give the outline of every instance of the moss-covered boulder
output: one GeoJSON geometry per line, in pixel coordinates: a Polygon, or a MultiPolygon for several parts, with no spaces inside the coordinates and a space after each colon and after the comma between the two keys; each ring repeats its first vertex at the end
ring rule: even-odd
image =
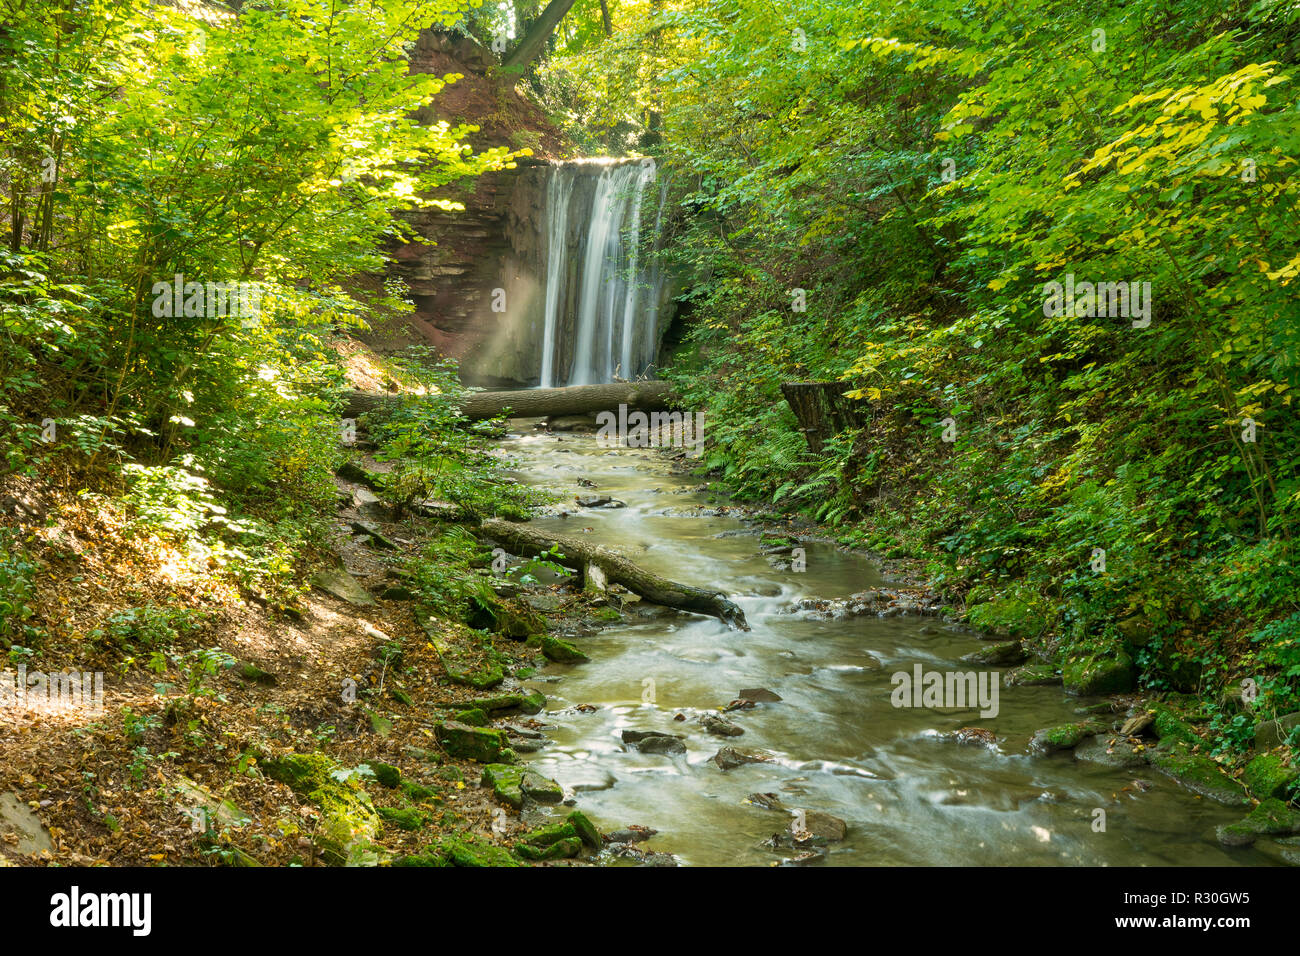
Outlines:
{"type": "Polygon", "coordinates": [[[496,729],[475,727],[453,721],[445,721],[434,725],[435,737],[450,756],[473,760],[482,763],[514,763],[517,759],[515,753],[509,746],[506,732],[496,729]]]}
{"type": "Polygon", "coordinates": [[[532,715],[538,713],[545,707],[546,699],[545,695],[539,691],[500,694],[493,697],[477,699],[470,702],[474,708],[480,709],[488,713],[517,709],[523,713],[532,715]]]}
{"type": "Polygon", "coordinates": [[[1289,736],[1300,723],[1300,712],[1295,712],[1275,719],[1262,721],[1256,728],[1255,737],[1255,749],[1260,752],[1273,749],[1283,745],[1289,736]]]}
{"type": "Polygon", "coordinates": [[[1268,835],[1286,835],[1300,832],[1300,812],[1290,809],[1281,800],[1270,798],[1260,803],[1241,821],[1218,827],[1216,833],[1221,844],[1232,847],[1246,846],[1254,843],[1258,837],[1268,835]]]}
{"type": "Polygon", "coordinates": [[[589,657],[572,644],[544,633],[531,635],[528,640],[528,645],[539,648],[547,659],[559,663],[579,663],[589,661],[589,657]]]}
{"type": "Polygon", "coordinates": [[[1044,633],[1050,622],[1045,602],[1027,589],[1016,590],[995,594],[978,589],[973,589],[967,596],[968,618],[972,625],[980,630],[1022,639],[1032,638],[1044,633]]]}
{"type": "Polygon", "coordinates": [[[573,839],[581,843],[581,838],[573,822],[566,820],[538,828],[523,835],[518,843],[536,848],[543,849],[563,840],[573,839]]]}
{"type": "Polygon", "coordinates": [[[1148,747],[1141,742],[1133,742],[1126,738],[1110,734],[1100,734],[1083,740],[1073,748],[1073,755],[1076,760],[1098,764],[1109,767],[1124,769],[1132,769],[1146,765],[1149,759],[1148,747]]]}
{"type": "Polygon", "coordinates": [[[458,712],[455,716],[455,721],[467,725],[477,727],[483,727],[488,725],[489,721],[487,713],[481,709],[476,707],[458,712]]]}
{"type": "Polygon", "coordinates": [[[400,829],[413,831],[421,828],[427,821],[427,815],[419,810],[403,808],[394,808],[380,807],[377,812],[383,821],[400,829]]]}
{"type": "Polygon", "coordinates": [[[1127,652],[1115,645],[1104,651],[1067,656],[1062,666],[1062,680],[1066,693],[1075,696],[1096,696],[1130,691],[1133,686],[1133,661],[1127,652]]]}
{"type": "Polygon", "coordinates": [[[500,665],[494,662],[468,665],[450,657],[444,657],[443,662],[448,678],[453,682],[479,690],[487,690],[502,683],[505,677],[504,672],[500,665]]]}
{"type": "Polygon", "coordinates": [[[418,802],[430,799],[438,795],[438,790],[404,778],[401,783],[401,790],[411,799],[418,802]]]}
{"type": "Polygon", "coordinates": [[[472,834],[445,835],[429,845],[420,853],[407,856],[394,861],[393,865],[423,867],[519,867],[519,862],[506,850],[472,834]]]}
{"type": "Polygon", "coordinates": [[[1272,753],[1263,753],[1258,755],[1249,762],[1243,771],[1242,780],[1252,795],[1257,799],[1264,800],[1272,797],[1284,799],[1292,785],[1300,774],[1295,768],[1286,766],[1279,755],[1272,753]]]}
{"type": "Polygon", "coordinates": [[[518,710],[525,714],[539,714],[546,705],[546,695],[540,691],[522,691],[514,693],[502,693],[494,697],[487,697],[474,701],[473,705],[493,714],[500,710],[518,710]]]}
{"type": "Polygon", "coordinates": [[[1043,754],[1073,749],[1086,738],[1106,731],[1105,725],[1098,721],[1082,721],[1058,725],[1038,730],[1031,739],[1030,748],[1033,752],[1043,754]]]}
{"type": "Polygon", "coordinates": [[[1195,746],[1202,743],[1202,739],[1190,723],[1185,720],[1178,712],[1163,704],[1152,704],[1151,709],[1154,715],[1153,729],[1157,737],[1163,742],[1172,742],[1195,746]]]}
{"type": "Polygon", "coordinates": [[[515,848],[515,852],[524,859],[532,861],[541,861],[576,857],[581,852],[582,842],[576,836],[558,840],[545,847],[539,847],[529,844],[521,844],[515,848]]]}
{"type": "Polygon", "coordinates": [[[334,761],[322,754],[291,754],[284,757],[262,761],[262,769],[271,778],[285,784],[319,808],[321,812],[315,838],[326,862],[335,865],[374,865],[378,860],[375,843],[380,827],[380,818],[367,793],[354,775],[340,774],[334,761]]]}
{"type": "Polygon", "coordinates": [[[600,850],[603,845],[603,841],[597,828],[581,811],[575,810],[568,815],[567,820],[583,843],[593,849],[600,850]]]}
{"type": "Polygon", "coordinates": [[[483,768],[481,780],[484,785],[492,789],[496,798],[503,803],[517,810],[522,808],[524,800],[522,785],[524,768],[507,764],[491,763],[483,768]]]}
{"type": "Polygon", "coordinates": [[[446,621],[430,615],[417,615],[417,620],[434,648],[449,679],[455,683],[481,690],[486,690],[496,686],[504,681],[504,672],[498,663],[484,658],[484,651],[477,636],[462,625],[446,621]]]}
{"type": "Polygon", "coordinates": [[[371,769],[377,782],[388,789],[396,789],[401,785],[402,777],[400,769],[392,765],[376,761],[369,761],[368,765],[371,769]]]}
{"type": "Polygon", "coordinates": [[[1168,750],[1153,751],[1150,756],[1152,765],[1193,792],[1226,805],[1248,805],[1250,801],[1243,786],[1224,773],[1217,763],[1210,759],[1190,752],[1184,746],[1168,750]]]}
{"type": "Polygon", "coordinates": [[[523,774],[521,781],[521,788],[524,795],[540,803],[553,804],[561,803],[564,797],[563,789],[557,782],[532,771],[528,771],[523,774]]]}
{"type": "Polygon", "coordinates": [[[968,663],[990,666],[1001,666],[1012,667],[1022,663],[1029,657],[1019,640],[1014,640],[993,644],[963,656],[961,660],[968,663]]]}
{"type": "Polygon", "coordinates": [[[523,639],[546,628],[546,621],[538,612],[528,606],[494,597],[481,598],[475,596],[467,623],[476,628],[493,631],[517,639],[523,639]]]}

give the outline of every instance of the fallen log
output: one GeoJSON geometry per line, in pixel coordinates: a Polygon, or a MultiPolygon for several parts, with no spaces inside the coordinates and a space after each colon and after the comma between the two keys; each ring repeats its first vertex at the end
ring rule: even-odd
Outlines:
{"type": "Polygon", "coordinates": [[[489,519],[482,522],[477,532],[494,540],[516,555],[530,556],[545,552],[557,546],[564,556],[556,562],[581,571],[590,579],[603,577],[604,582],[620,584],[652,603],[716,617],[735,629],[749,631],[743,611],[722,592],[712,591],[674,582],[640,568],[615,552],[593,544],[532,529],[521,524],[497,519],[489,519]]]}
{"type": "MultiPolygon", "coordinates": [[[[590,414],[606,411],[617,413],[619,405],[626,405],[629,410],[653,411],[668,408],[675,399],[671,384],[660,381],[570,386],[565,387],[473,392],[466,394],[460,404],[466,417],[472,420],[483,420],[498,416],[508,407],[512,416],[527,417],[590,414]]],[[[343,418],[354,418],[375,410],[393,406],[403,399],[393,394],[355,390],[347,394],[343,418]]]]}

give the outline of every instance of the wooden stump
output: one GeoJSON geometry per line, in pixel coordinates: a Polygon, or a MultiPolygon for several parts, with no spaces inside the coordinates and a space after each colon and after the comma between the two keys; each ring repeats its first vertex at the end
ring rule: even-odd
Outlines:
{"type": "Polygon", "coordinates": [[[846,382],[792,382],[781,384],[781,391],[795,415],[810,450],[818,454],[823,448],[826,440],[839,432],[860,424],[858,409],[853,401],[843,395],[849,389],[846,382]]]}

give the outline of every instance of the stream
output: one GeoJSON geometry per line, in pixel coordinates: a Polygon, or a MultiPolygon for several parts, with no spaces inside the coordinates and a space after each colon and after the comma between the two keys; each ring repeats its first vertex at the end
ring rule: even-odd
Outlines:
{"type": "Polygon", "coordinates": [[[609,494],[628,506],[537,518],[534,526],[607,544],[642,566],[686,584],[724,589],[743,609],[753,630],[733,632],[718,620],[632,603],[630,620],[578,641],[590,663],[548,666],[527,683],[547,694],[547,748],[524,757],[534,769],[576,791],[577,804],[603,832],[641,824],[660,832],[638,848],[673,853],[683,865],[771,865],[793,854],[761,843],[789,826],[793,808],[825,811],[848,822],[847,839],[832,844],[824,865],[1245,865],[1271,862],[1257,850],[1224,851],[1214,838],[1214,826],[1239,820],[1243,812],[1199,798],[1149,766],[1125,771],[1079,760],[1069,752],[1031,757],[1027,741],[1038,728],[1083,719],[1075,710],[1088,701],[1067,698],[1059,687],[1002,687],[997,715],[891,706],[891,674],[921,664],[927,670],[973,670],[958,658],[986,645],[973,632],[934,617],[814,619],[787,611],[798,597],[839,598],[883,582],[871,562],[828,545],[806,544],[806,571],[778,571],[759,550],[757,528],[735,518],[691,513],[710,506],[695,477],[677,475],[653,450],[611,449],[584,434],[513,433],[502,442],[515,478],[563,494],[609,494]],[[718,737],[706,733],[695,717],[725,705],[743,688],[767,687],[783,699],[726,715],[745,729],[742,737],[718,737]],[[624,729],[684,734],[686,755],[639,754],[621,742],[624,729]],[[711,758],[723,746],[769,750],[776,759],[722,771],[711,758]],[[962,744],[944,736],[961,727],[983,727],[996,733],[997,745],[962,744]],[[770,810],[744,802],[754,792],[777,793],[789,811],[770,810]],[[1094,830],[1095,808],[1105,810],[1105,832],[1094,830]]]}

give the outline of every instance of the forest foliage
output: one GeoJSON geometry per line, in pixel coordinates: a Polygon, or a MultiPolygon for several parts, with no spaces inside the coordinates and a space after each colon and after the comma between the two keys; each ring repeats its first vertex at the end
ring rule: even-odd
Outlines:
{"type": "MultiPolygon", "coordinates": [[[[684,280],[690,339],[669,374],[710,415],[711,461],[739,494],[794,503],[885,554],[923,558],[933,579],[968,603],[973,622],[1031,636],[1047,654],[1131,650],[1146,688],[1198,692],[1211,701],[1244,679],[1257,680],[1264,714],[1300,708],[1300,567],[1294,544],[1300,507],[1295,393],[1300,365],[1300,245],[1297,241],[1300,5],[1282,0],[1211,3],[1162,0],[898,3],[867,0],[650,0],[613,4],[614,36],[571,35],[541,73],[555,113],[595,118],[590,145],[654,152],[675,184],[673,257],[684,280]],[[778,389],[783,381],[844,381],[857,403],[860,424],[811,456],[778,389]]],[[[1213,704],[1223,747],[1241,744],[1250,722],[1213,704]]]]}
{"type": "MultiPolygon", "coordinates": [[[[447,186],[512,164],[524,151],[466,146],[469,126],[418,122],[415,113],[460,76],[410,72],[407,56],[422,28],[451,26],[479,4],[444,0],[270,0],[237,4],[135,0],[0,0],[0,465],[0,478],[34,475],[208,559],[255,593],[288,600],[327,544],[324,534],[338,496],[332,473],[348,453],[339,420],[344,374],[328,340],[374,316],[411,308],[401,284],[357,281],[381,272],[393,248],[413,235],[401,212],[432,206],[455,211],[447,186]]],[[[406,437],[408,489],[510,509],[511,494],[458,421],[454,377],[416,365],[406,369],[427,396],[419,441],[406,437]]],[[[29,623],[33,567],[15,533],[0,533],[0,643],[25,647],[41,639],[29,623]]]]}
{"type": "MultiPolygon", "coordinates": [[[[883,2],[874,0],[578,0],[551,40],[549,54],[521,78],[586,153],[651,153],[672,184],[670,257],[688,336],[667,373],[709,417],[709,460],[738,495],[790,503],[886,555],[912,558],[982,626],[1026,636],[1047,656],[1128,650],[1145,688],[1201,694],[1227,748],[1242,744],[1251,724],[1217,700],[1244,679],[1256,680],[1262,714],[1300,710],[1300,561],[1296,561],[1300,250],[1297,244],[1300,6],[1292,0],[1092,0],[883,2]],[[778,390],[790,380],[845,382],[860,420],[812,456],[778,390]]],[[[135,0],[0,0],[0,477],[38,472],[124,508],[139,526],[198,543],[260,592],[292,589],[297,555],[313,547],[336,490],[340,369],[325,345],[330,331],[408,306],[400,286],[361,288],[349,278],[380,269],[387,249],[410,236],[399,212],[445,201],[446,186],[512,164],[517,152],[468,148],[465,127],[417,124],[412,114],[458,78],[408,72],[405,56],[422,27],[461,28],[486,43],[521,30],[542,8],[439,0],[250,0],[237,4],[135,0]],[[256,298],[253,316],[208,307],[215,289],[256,298]]],[[[446,405],[404,411],[386,433],[403,495],[445,494],[475,511],[522,507],[446,405]]],[[[0,531],[0,642],[29,642],[32,566],[15,535],[0,531]]],[[[445,368],[421,363],[427,387],[450,401],[457,387],[445,368]]]]}

